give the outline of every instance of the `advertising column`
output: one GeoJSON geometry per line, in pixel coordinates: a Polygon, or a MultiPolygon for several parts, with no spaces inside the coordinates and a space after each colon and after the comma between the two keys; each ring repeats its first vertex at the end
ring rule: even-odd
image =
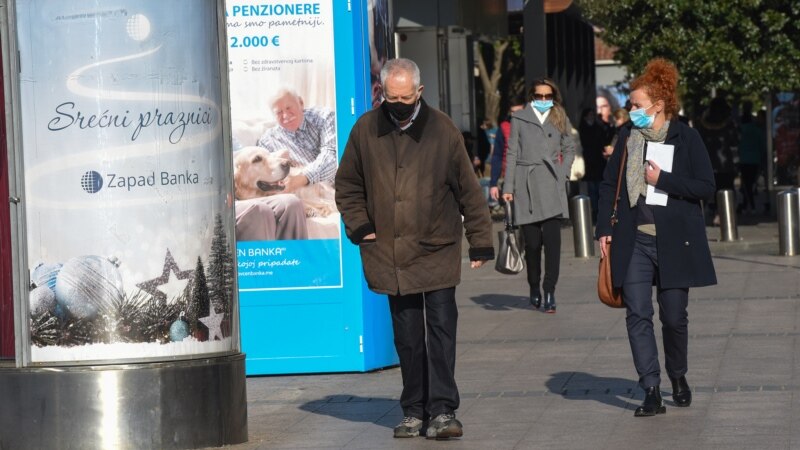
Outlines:
{"type": "Polygon", "coordinates": [[[16,5],[20,70],[20,86],[28,264],[30,272],[30,363],[190,357],[238,350],[238,338],[231,337],[235,280],[231,238],[232,196],[224,147],[217,4],[212,0],[137,0],[106,2],[50,0],[17,0],[16,5]]]}
{"type": "Polygon", "coordinates": [[[0,6],[0,37],[7,101],[10,193],[14,282],[15,366],[0,365],[0,448],[160,448],[202,448],[242,443],[247,440],[245,357],[240,351],[233,234],[233,203],[223,6],[217,0],[12,0],[0,6]]]}

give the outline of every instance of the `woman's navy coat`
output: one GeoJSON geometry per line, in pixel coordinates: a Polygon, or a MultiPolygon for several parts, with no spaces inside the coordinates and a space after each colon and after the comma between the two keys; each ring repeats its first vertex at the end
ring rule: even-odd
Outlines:
{"type": "MultiPolygon", "coordinates": [[[[666,206],[653,206],[657,236],[658,270],[660,288],[686,288],[716,284],[716,277],[710,253],[700,201],[712,198],[715,192],[715,184],[713,172],[707,151],[697,131],[677,120],[671,120],[669,126],[665,144],[674,145],[673,167],[671,172],[661,171],[656,187],[670,195],[666,206]]],[[[600,188],[600,202],[595,237],[612,235],[612,251],[611,264],[613,285],[620,288],[624,281],[633,251],[636,231],[636,213],[638,208],[631,209],[628,197],[625,173],[623,173],[617,212],[618,223],[612,229],[611,220],[613,203],[621,157],[631,129],[625,128],[620,131],[620,135],[613,153],[608,162],[600,188]]],[[[637,163],[626,159],[626,164],[637,163]]]]}

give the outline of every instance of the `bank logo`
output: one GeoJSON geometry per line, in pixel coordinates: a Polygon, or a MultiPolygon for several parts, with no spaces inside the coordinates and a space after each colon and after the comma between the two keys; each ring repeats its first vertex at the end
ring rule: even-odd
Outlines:
{"type": "Polygon", "coordinates": [[[81,178],[81,188],[88,193],[92,194],[96,193],[102,189],[103,185],[103,177],[98,172],[94,171],[86,171],[81,178]]]}

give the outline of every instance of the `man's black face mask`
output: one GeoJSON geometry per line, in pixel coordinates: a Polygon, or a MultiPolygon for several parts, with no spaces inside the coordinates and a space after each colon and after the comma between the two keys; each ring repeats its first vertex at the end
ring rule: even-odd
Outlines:
{"type": "Polygon", "coordinates": [[[396,121],[401,122],[405,122],[411,118],[414,112],[416,106],[416,102],[412,104],[408,104],[400,102],[393,102],[383,101],[382,106],[396,121]]]}

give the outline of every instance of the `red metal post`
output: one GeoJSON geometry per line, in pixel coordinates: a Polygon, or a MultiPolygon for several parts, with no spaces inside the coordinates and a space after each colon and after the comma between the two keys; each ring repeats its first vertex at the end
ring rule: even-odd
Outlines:
{"type": "MultiPolygon", "coordinates": [[[[8,161],[7,155],[5,114],[0,109],[0,206],[0,245],[0,358],[15,358],[15,339],[13,307],[13,293],[10,214],[8,198],[9,198],[8,161]]],[[[0,105],[4,105],[4,75],[0,69],[0,105]]]]}

